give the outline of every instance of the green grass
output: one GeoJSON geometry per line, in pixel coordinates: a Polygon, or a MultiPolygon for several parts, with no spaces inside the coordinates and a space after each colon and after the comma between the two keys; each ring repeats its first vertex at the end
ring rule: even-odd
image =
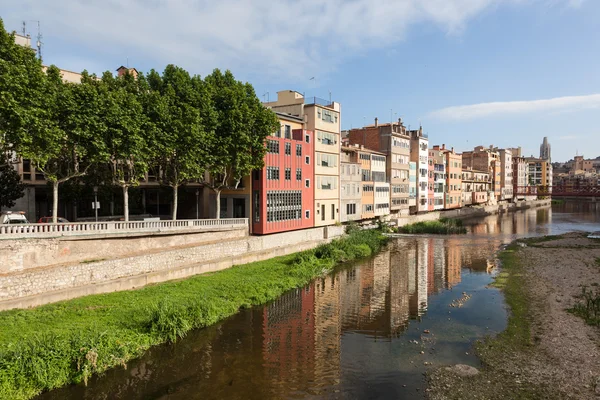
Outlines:
{"type": "Polygon", "coordinates": [[[308,251],[235,267],[219,272],[201,275],[184,280],[151,286],[137,290],[90,296],[25,310],[13,310],[0,313],[0,399],[28,399],[41,392],[72,383],[86,382],[92,374],[99,373],[140,356],[151,346],[177,340],[191,330],[208,326],[236,313],[239,309],[261,304],[275,299],[288,290],[305,285],[312,279],[328,272],[338,263],[368,256],[378,251],[386,240],[378,230],[354,232],[347,237],[308,251]]]}
{"type": "Polygon", "coordinates": [[[557,199],[552,199],[551,202],[552,205],[557,205],[564,204],[565,202],[565,200],[557,199]]]}
{"type": "Polygon", "coordinates": [[[457,219],[452,219],[440,218],[442,219],[431,221],[424,221],[406,225],[399,228],[398,231],[402,233],[413,234],[464,234],[467,232],[466,228],[462,226],[462,221],[457,219]]]}
{"type": "MultiPolygon", "coordinates": [[[[600,326],[600,289],[596,288],[594,290],[585,286],[582,288],[582,292],[578,297],[577,303],[570,309],[568,311],[582,318],[588,324],[594,326],[600,326]]],[[[596,263],[600,263],[600,259],[596,259],[596,263]]]]}

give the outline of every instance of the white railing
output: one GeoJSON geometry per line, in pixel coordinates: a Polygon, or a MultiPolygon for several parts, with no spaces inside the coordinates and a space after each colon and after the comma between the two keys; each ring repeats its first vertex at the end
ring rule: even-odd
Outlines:
{"type": "Polygon", "coordinates": [[[232,219],[210,219],[188,220],[142,221],[129,221],[79,222],[60,223],[54,224],[50,223],[34,224],[0,224],[0,239],[27,238],[42,238],[47,237],[119,234],[154,233],[180,231],[209,231],[213,229],[222,230],[248,227],[248,218],[234,218],[232,219]]]}

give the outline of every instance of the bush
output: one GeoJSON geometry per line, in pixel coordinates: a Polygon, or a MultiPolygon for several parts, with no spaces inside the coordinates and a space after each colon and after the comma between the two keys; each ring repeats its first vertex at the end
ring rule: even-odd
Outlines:
{"type": "Polygon", "coordinates": [[[422,234],[426,233],[433,234],[463,234],[467,233],[466,228],[462,226],[462,221],[457,219],[451,219],[441,218],[440,220],[419,222],[403,226],[399,228],[399,232],[411,234],[422,234]]]}

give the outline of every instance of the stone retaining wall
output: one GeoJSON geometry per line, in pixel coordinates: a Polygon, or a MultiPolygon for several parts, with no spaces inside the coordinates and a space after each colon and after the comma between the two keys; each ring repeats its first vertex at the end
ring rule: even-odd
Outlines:
{"type": "Polygon", "coordinates": [[[144,254],[89,262],[80,262],[34,268],[9,272],[0,275],[0,309],[30,307],[89,294],[109,292],[137,288],[148,284],[183,278],[202,273],[220,270],[238,264],[267,259],[315,247],[343,234],[343,227],[322,227],[265,236],[245,237],[214,241],[202,244],[168,249],[147,250],[144,254]]]}

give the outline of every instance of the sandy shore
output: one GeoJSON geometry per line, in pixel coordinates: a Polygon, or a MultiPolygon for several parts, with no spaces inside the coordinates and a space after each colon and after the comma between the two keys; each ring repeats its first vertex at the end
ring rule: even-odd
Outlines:
{"type": "Polygon", "coordinates": [[[592,288],[600,286],[600,240],[592,240],[579,233],[571,233],[562,236],[541,238],[523,241],[512,246],[505,255],[506,267],[500,275],[500,286],[504,285],[508,303],[513,308],[507,331],[497,337],[478,344],[477,351],[483,364],[479,374],[472,376],[461,376],[452,370],[440,368],[429,376],[429,399],[483,399],[543,398],[562,399],[600,399],[600,329],[586,324],[583,319],[567,311],[577,302],[583,286],[592,288]]]}

